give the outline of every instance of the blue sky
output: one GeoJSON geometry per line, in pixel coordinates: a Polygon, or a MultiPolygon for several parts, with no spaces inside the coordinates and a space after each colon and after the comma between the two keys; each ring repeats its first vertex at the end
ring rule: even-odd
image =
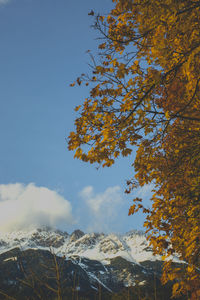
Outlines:
{"type": "MultiPolygon", "coordinates": [[[[0,134],[1,138],[0,149],[0,206],[4,204],[2,212],[12,219],[17,219],[13,226],[18,222],[26,226],[24,222],[19,221],[20,217],[13,211],[11,216],[11,200],[21,201],[21,211],[26,203],[26,213],[21,215],[21,219],[26,220],[32,206],[32,202],[42,198],[37,194],[43,186],[47,194],[43,193],[43,197],[47,197],[50,190],[54,195],[56,200],[58,195],[60,203],[57,208],[54,202],[54,210],[62,208],[60,197],[70,205],[67,209],[65,204],[60,218],[57,214],[53,223],[70,231],[78,227],[84,230],[109,231],[118,231],[123,232],[134,228],[141,229],[144,218],[140,215],[128,218],[128,209],[131,204],[131,197],[123,194],[126,180],[133,176],[134,171],[131,165],[133,158],[119,159],[113,167],[96,170],[95,166],[73,159],[73,153],[67,150],[66,138],[73,127],[73,122],[75,115],[73,108],[81,103],[87,95],[89,89],[81,87],[72,88],[69,86],[81,73],[89,71],[88,63],[89,58],[86,52],[89,48],[94,54],[97,49],[97,33],[91,28],[92,18],[88,16],[88,12],[92,9],[97,12],[103,13],[108,12],[112,5],[111,0],[77,0],[73,1],[59,0],[0,0],[0,37],[1,41],[0,54],[0,134]],[[65,224],[64,212],[69,215],[67,211],[70,206],[70,216],[65,224]],[[25,203],[24,198],[30,198],[25,203]]],[[[52,203],[47,201],[46,216],[36,218],[37,220],[48,219],[49,209],[52,203]]],[[[147,198],[150,190],[146,188],[139,192],[147,198]]]]}

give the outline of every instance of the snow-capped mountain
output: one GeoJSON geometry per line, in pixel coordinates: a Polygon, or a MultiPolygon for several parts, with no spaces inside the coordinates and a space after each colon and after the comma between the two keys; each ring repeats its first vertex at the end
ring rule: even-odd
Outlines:
{"type": "MultiPolygon", "coordinates": [[[[21,231],[4,234],[0,233],[0,299],[6,299],[1,297],[1,291],[10,290],[14,291],[9,296],[19,295],[19,299],[26,299],[23,293],[28,293],[21,283],[29,280],[29,290],[31,289],[30,282],[43,282],[43,286],[42,290],[45,294],[49,291],[46,284],[46,279],[48,282],[48,286],[55,285],[55,282],[49,282],[49,278],[56,278],[52,273],[55,268],[55,258],[60,266],[62,265],[60,278],[65,282],[64,287],[70,289],[72,294],[74,293],[74,285],[85,299],[94,299],[101,289],[102,293],[102,299],[112,299],[111,295],[116,292],[121,292],[124,288],[140,286],[145,292],[151,291],[156,279],[158,287],[160,285],[160,279],[162,267],[162,261],[160,256],[154,256],[146,238],[144,232],[135,230],[123,235],[118,234],[88,233],[86,234],[80,230],[76,230],[71,234],[46,227],[27,231],[21,231]]],[[[51,293],[47,298],[51,300],[51,293]]]]}
{"type": "Polygon", "coordinates": [[[36,229],[29,231],[18,231],[6,234],[0,233],[0,254],[15,247],[19,247],[24,250],[30,248],[35,249],[52,250],[56,255],[69,257],[78,255],[78,256],[103,262],[104,264],[109,263],[109,260],[119,256],[131,262],[138,263],[142,261],[149,260],[153,261],[161,257],[155,257],[149,247],[144,232],[133,230],[124,235],[115,234],[93,233],[88,233],[86,234],[80,230],[76,230],[70,235],[66,232],[55,230],[47,227],[40,229],[36,229]]]}

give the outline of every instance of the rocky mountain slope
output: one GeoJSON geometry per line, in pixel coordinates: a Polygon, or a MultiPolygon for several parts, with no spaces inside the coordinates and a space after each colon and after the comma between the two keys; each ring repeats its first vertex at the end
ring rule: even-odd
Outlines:
{"type": "MultiPolygon", "coordinates": [[[[39,299],[34,289],[45,295],[43,299],[54,299],[56,293],[60,289],[68,299],[77,293],[84,299],[94,299],[101,292],[101,299],[112,299],[113,295],[129,287],[135,287],[135,291],[139,288],[144,294],[150,291],[153,295],[155,286],[161,288],[160,279],[162,267],[162,262],[160,257],[155,257],[150,248],[143,232],[137,231],[132,231],[124,235],[96,233],[86,234],[79,230],[74,231],[71,235],[65,232],[48,228],[43,228],[30,231],[23,231],[0,235],[0,299],[6,299],[5,292],[11,296],[15,295],[16,299],[39,299]],[[30,293],[35,296],[32,298],[26,298],[30,293]],[[58,282],[58,274],[61,281],[58,282]]],[[[164,291],[161,299],[168,299],[170,287],[167,287],[167,293],[164,291]]]]}
{"type": "Polygon", "coordinates": [[[145,235],[142,231],[132,231],[124,235],[111,234],[107,235],[103,233],[92,233],[86,234],[79,230],[75,230],[70,236],[68,233],[57,230],[53,230],[49,228],[44,228],[42,229],[35,229],[31,231],[19,231],[6,234],[0,234],[0,254],[15,247],[19,247],[24,250],[29,248],[38,249],[49,250],[50,248],[54,251],[56,255],[70,257],[76,255],[90,259],[95,259],[104,263],[104,264],[109,263],[110,259],[119,256],[131,262],[136,263],[147,260],[154,261],[161,258],[153,256],[152,252],[148,245],[145,235]]]}

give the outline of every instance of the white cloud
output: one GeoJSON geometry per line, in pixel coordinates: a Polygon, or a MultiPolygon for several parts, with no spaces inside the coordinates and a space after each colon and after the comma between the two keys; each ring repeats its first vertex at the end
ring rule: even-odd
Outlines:
{"type": "Polygon", "coordinates": [[[116,229],[116,223],[119,223],[118,219],[120,215],[121,209],[124,202],[121,194],[121,190],[119,186],[110,187],[106,189],[103,193],[95,193],[93,186],[87,186],[81,191],[80,195],[83,200],[86,206],[88,215],[88,231],[111,231],[116,229]]]}
{"type": "Polygon", "coordinates": [[[24,185],[20,183],[16,183],[14,184],[0,185],[0,231],[4,231],[4,232],[16,230],[33,228],[45,225],[59,228],[68,226],[74,223],[72,215],[72,210],[70,202],[56,192],[45,187],[38,187],[31,183],[27,185],[24,185]]]}
{"type": "Polygon", "coordinates": [[[9,0],[0,0],[0,5],[5,4],[6,4],[11,1],[9,0]]]}
{"type": "Polygon", "coordinates": [[[142,200],[150,199],[152,195],[152,190],[154,189],[154,185],[151,183],[149,184],[147,184],[142,187],[138,188],[135,193],[135,196],[144,199],[142,200]]]}

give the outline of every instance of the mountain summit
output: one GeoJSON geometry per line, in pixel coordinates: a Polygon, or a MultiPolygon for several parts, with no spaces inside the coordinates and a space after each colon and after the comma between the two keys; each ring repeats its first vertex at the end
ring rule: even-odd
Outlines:
{"type": "MultiPolygon", "coordinates": [[[[26,299],[25,296],[33,292],[36,287],[45,295],[42,299],[48,294],[48,299],[56,299],[52,298],[58,284],[57,276],[59,276],[60,291],[62,285],[63,295],[72,295],[64,299],[71,299],[75,289],[83,297],[79,299],[94,299],[101,291],[102,299],[117,299],[112,297],[117,293],[121,293],[127,289],[133,289],[132,293],[136,293],[136,290],[141,290],[143,294],[147,293],[153,293],[151,287],[156,286],[161,288],[160,280],[162,268],[162,262],[160,256],[154,256],[146,238],[144,232],[133,230],[123,235],[115,234],[93,233],[85,233],[80,230],[76,230],[70,234],[66,232],[45,227],[36,229],[29,231],[18,231],[0,235],[0,296],[2,291],[13,291],[8,296],[12,297],[17,295],[18,299],[26,299]]],[[[169,291],[167,288],[166,297],[156,299],[169,299],[169,291]]]]}
{"type": "Polygon", "coordinates": [[[24,250],[31,248],[35,249],[48,250],[52,249],[56,255],[70,257],[76,255],[90,259],[94,259],[105,263],[109,263],[109,260],[119,256],[131,262],[138,263],[142,261],[149,260],[153,261],[160,258],[154,256],[148,245],[145,235],[142,231],[133,230],[123,235],[116,234],[92,233],[85,233],[80,230],[76,230],[70,234],[60,230],[55,230],[48,227],[41,228],[35,229],[28,231],[20,231],[4,234],[0,234],[0,254],[12,248],[19,247],[24,250]]]}

